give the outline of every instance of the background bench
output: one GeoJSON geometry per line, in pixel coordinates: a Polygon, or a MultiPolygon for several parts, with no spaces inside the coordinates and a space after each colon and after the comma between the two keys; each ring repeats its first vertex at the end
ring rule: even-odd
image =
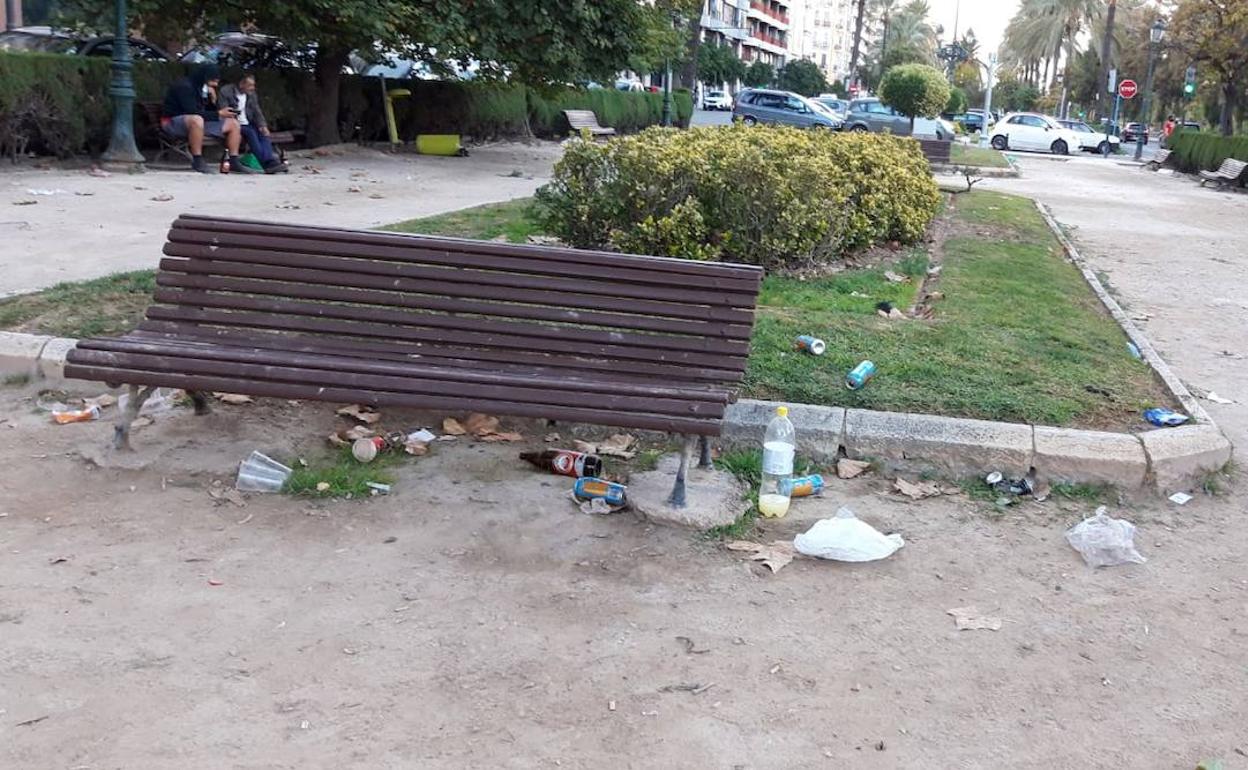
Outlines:
{"type": "Polygon", "coordinates": [[[931,139],[922,139],[918,139],[923,153],[931,165],[946,165],[950,163],[952,141],[947,140],[931,139]]]}
{"type": "MultiPolygon", "coordinates": [[[[157,102],[139,102],[145,118],[146,132],[145,136],[148,142],[158,147],[158,152],[151,162],[160,163],[172,155],[190,161],[192,157],[185,139],[173,137],[164,131],[161,126],[162,103],[157,102]]],[[[269,138],[280,160],[285,163],[285,147],[302,140],[302,132],[286,131],[272,131],[269,138]]],[[[224,146],[221,140],[205,134],[203,141],[205,151],[211,148],[221,148],[221,156],[218,161],[224,158],[224,146]]]]}
{"type": "Polygon", "coordinates": [[[1219,187],[1229,184],[1238,184],[1248,168],[1248,162],[1237,160],[1233,158],[1226,158],[1215,171],[1201,170],[1199,174],[1202,180],[1201,187],[1210,182],[1215,182],[1219,187]]]}
{"type": "Polygon", "coordinates": [[[744,374],[762,269],[750,266],[577,250],[183,215],[173,224],[160,265],[154,299],[138,329],[121,337],[84,339],[68,354],[66,377],[132,385],[131,411],[118,419],[116,446],[128,447],[128,427],[147,392],[154,386],[287,398],[541,418],[705,436],[719,435],[725,410],[744,374]]]}
{"type": "Polygon", "coordinates": [[[1150,168],[1155,171],[1160,170],[1169,159],[1173,151],[1166,149],[1159,149],[1152,158],[1144,164],[1144,168],[1150,168]]]}
{"type": "Polygon", "coordinates": [[[583,130],[588,130],[592,136],[611,136],[617,132],[614,128],[601,126],[598,121],[594,112],[587,110],[564,110],[563,113],[568,123],[572,133],[579,133],[583,130]]]}

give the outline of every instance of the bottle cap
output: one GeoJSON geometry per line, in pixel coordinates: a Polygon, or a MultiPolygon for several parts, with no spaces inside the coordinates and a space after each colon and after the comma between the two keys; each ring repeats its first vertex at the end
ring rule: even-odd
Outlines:
{"type": "Polygon", "coordinates": [[[779,406],[776,411],[776,414],[781,417],[787,417],[789,410],[788,406],[779,406]]]}

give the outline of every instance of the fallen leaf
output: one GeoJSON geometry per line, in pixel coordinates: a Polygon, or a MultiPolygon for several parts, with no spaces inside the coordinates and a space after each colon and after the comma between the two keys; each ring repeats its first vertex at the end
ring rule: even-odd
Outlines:
{"type": "Polygon", "coordinates": [[[561,437],[559,433],[555,432],[552,432],[545,435],[543,440],[547,443],[552,443],[556,442],[561,441],[561,437]]]}
{"type": "Polygon", "coordinates": [[[871,463],[864,461],[843,458],[838,460],[836,468],[838,477],[842,479],[851,479],[863,474],[870,469],[871,463]]]}
{"type": "Polygon", "coordinates": [[[584,454],[594,454],[596,450],[596,445],[592,443],[580,440],[574,440],[573,443],[575,450],[584,454]]]}
{"type": "Polygon", "coordinates": [[[630,459],[636,455],[636,451],[631,448],[637,443],[636,437],[628,434],[615,434],[598,445],[598,455],[612,456],[630,459]]]}
{"type": "Polygon", "coordinates": [[[337,431],[328,435],[327,439],[333,446],[340,447],[348,445],[350,442],[343,438],[337,431]]]}
{"type": "Polygon", "coordinates": [[[174,200],[174,196],[170,194],[165,193],[164,194],[160,194],[151,197],[151,200],[157,202],[166,202],[174,200]]]}
{"type": "Polygon", "coordinates": [[[365,425],[356,425],[344,431],[340,432],[341,437],[349,441],[353,442],[361,438],[370,438],[376,435],[376,430],[365,425]]]}
{"type": "Polygon", "coordinates": [[[730,550],[749,553],[749,560],[760,562],[769,568],[773,574],[777,572],[792,561],[794,556],[794,548],[791,541],[775,541],[770,545],[739,540],[727,543],[725,547],[730,550]]]}
{"type": "Polygon", "coordinates": [[[982,615],[974,605],[946,610],[948,614],[954,617],[957,630],[987,630],[998,631],[1003,626],[1000,618],[982,615]]]}
{"type": "Polygon", "coordinates": [[[428,442],[412,441],[406,441],[404,444],[404,450],[407,454],[415,456],[424,456],[429,452],[428,442]]]}
{"type": "Polygon", "coordinates": [[[370,407],[357,404],[353,404],[339,408],[336,412],[339,415],[352,418],[369,425],[379,422],[381,418],[381,413],[370,407]]]}
{"type": "Polygon", "coordinates": [[[488,442],[516,442],[523,441],[524,437],[520,433],[514,432],[505,432],[501,433],[493,433],[481,436],[482,440],[488,442]]]}
{"type": "Polygon", "coordinates": [[[442,427],[443,433],[455,436],[463,435],[467,432],[457,419],[447,417],[443,420],[442,427]]]}
{"type": "Polygon", "coordinates": [[[239,507],[245,507],[247,504],[245,499],[241,492],[233,488],[210,487],[207,492],[213,500],[219,503],[229,502],[239,507]]]}
{"type": "Polygon", "coordinates": [[[102,409],[116,404],[117,399],[113,394],[105,393],[95,397],[84,399],[84,403],[87,407],[96,406],[102,409]]]}
{"type": "Polygon", "coordinates": [[[499,420],[495,417],[480,413],[472,413],[467,417],[463,426],[468,432],[479,437],[482,437],[492,433],[496,433],[499,425],[499,420]]]}
{"type": "Polygon", "coordinates": [[[889,282],[896,283],[905,283],[909,282],[909,278],[889,270],[884,272],[884,276],[889,282]]]}
{"type": "Polygon", "coordinates": [[[909,482],[901,478],[895,480],[894,489],[898,492],[914,500],[918,500],[939,495],[943,492],[937,483],[929,481],[922,481],[915,483],[909,482]]]}
{"type": "Polygon", "coordinates": [[[238,394],[218,392],[213,392],[216,398],[224,403],[232,405],[239,405],[253,403],[254,399],[250,396],[242,394],[238,394]]]}

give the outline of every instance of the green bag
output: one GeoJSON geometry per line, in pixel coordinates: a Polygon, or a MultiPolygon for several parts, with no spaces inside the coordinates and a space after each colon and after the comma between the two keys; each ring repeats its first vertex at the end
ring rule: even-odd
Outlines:
{"type": "Polygon", "coordinates": [[[240,156],[240,162],[244,165],[255,170],[262,171],[263,167],[257,157],[253,153],[249,152],[240,156]]]}

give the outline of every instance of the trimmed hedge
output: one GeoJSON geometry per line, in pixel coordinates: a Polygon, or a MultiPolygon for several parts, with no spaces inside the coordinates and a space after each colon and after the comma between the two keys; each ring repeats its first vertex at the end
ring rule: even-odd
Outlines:
{"type": "Polygon", "coordinates": [[[1215,169],[1227,158],[1248,161],[1248,136],[1237,136],[1227,137],[1216,134],[1191,131],[1179,131],[1169,139],[1169,146],[1180,170],[1187,173],[1193,173],[1203,169],[1210,170],[1215,169]]]}
{"type": "MultiPolygon", "coordinates": [[[[572,89],[545,91],[518,84],[411,80],[387,80],[386,87],[410,89],[412,96],[394,102],[400,137],[410,138],[419,133],[458,133],[476,139],[533,135],[548,137],[564,135],[568,128],[560,112],[565,109],[592,109],[602,124],[629,133],[659,122],[662,110],[662,94],[572,89]]],[[[108,94],[110,62],[107,58],[0,52],[0,150],[11,151],[14,143],[29,142],[32,147],[63,156],[85,151],[98,154],[108,143],[112,107],[108,94]],[[21,120],[25,114],[38,115],[40,120],[21,120]]],[[[272,70],[256,72],[267,118],[277,129],[304,128],[314,92],[311,73],[300,70],[272,70]]],[[[341,83],[339,121],[345,139],[383,140],[386,134],[379,79],[347,75],[341,83]]],[[[187,71],[181,63],[134,62],[134,79],[139,101],[160,101],[168,85],[187,71]]],[[[686,126],[694,108],[689,93],[680,90],[673,95],[677,120],[686,126]]],[[[136,131],[142,140],[146,118],[136,110],[136,131]]],[[[242,73],[226,70],[227,80],[242,73]]]]}
{"type": "Polygon", "coordinates": [[[555,167],[552,181],[536,193],[544,226],[563,241],[580,248],[604,248],[691,259],[725,259],[770,267],[799,268],[818,264],[872,244],[894,240],[909,243],[921,238],[938,208],[939,194],[917,140],[880,134],[846,134],[781,127],[736,125],[725,128],[694,128],[684,131],[656,127],[605,143],[583,140],[572,141],[555,167]]]}

